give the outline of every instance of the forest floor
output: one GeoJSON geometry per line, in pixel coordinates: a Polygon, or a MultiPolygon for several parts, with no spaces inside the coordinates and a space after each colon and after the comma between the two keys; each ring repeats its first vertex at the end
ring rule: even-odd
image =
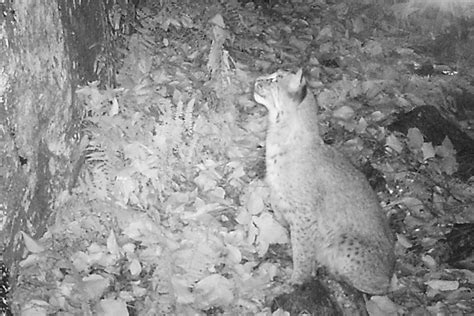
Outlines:
{"type": "Polygon", "coordinates": [[[271,299],[283,292],[291,270],[287,229],[275,219],[269,202],[264,163],[266,110],[252,100],[254,78],[280,69],[295,70],[303,68],[320,107],[320,130],[324,140],[345,153],[369,178],[380,199],[396,239],[397,260],[393,292],[366,299],[370,315],[458,315],[474,313],[474,282],[472,240],[474,217],[474,179],[468,170],[461,174],[453,140],[444,137],[436,143],[413,125],[404,133],[392,129],[400,114],[429,104],[469,134],[474,118],[474,105],[460,105],[458,95],[474,95],[474,71],[463,36],[474,36],[451,20],[444,27],[429,21],[414,26],[402,9],[319,1],[264,4],[205,1],[167,1],[137,8],[137,19],[115,28],[124,47],[118,53],[116,87],[101,88],[95,82],[76,91],[86,110],[82,143],[84,162],[75,190],[61,194],[54,205],[55,218],[47,233],[38,241],[23,235],[29,255],[23,262],[17,291],[13,295],[13,307],[27,315],[127,315],[199,315],[271,315],[271,299]]]}

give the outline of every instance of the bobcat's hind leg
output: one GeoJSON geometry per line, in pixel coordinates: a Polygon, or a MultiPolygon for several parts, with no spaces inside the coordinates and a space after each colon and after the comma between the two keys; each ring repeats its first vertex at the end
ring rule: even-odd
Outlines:
{"type": "Polygon", "coordinates": [[[382,246],[360,238],[342,235],[337,245],[335,262],[330,268],[335,274],[339,275],[354,287],[363,292],[371,294],[386,294],[389,290],[390,283],[393,272],[393,267],[388,263],[393,261],[390,253],[382,252],[382,246]]]}

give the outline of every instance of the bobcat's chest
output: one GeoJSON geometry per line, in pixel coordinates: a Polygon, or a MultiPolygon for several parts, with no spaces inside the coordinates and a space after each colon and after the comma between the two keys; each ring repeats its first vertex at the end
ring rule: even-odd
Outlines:
{"type": "Polygon", "coordinates": [[[293,221],[291,218],[299,207],[298,196],[299,185],[295,180],[294,173],[297,160],[295,149],[290,146],[286,146],[280,143],[267,140],[266,155],[266,181],[270,188],[271,196],[271,201],[273,208],[279,212],[290,225],[293,221]]]}

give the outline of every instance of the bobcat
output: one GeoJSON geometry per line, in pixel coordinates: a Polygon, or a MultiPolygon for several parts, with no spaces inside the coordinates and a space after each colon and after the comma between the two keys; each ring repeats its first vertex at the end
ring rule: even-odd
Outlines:
{"type": "Polygon", "coordinates": [[[292,283],[298,284],[309,280],[316,265],[323,265],[333,274],[338,276],[362,292],[373,294],[383,294],[388,292],[395,261],[393,239],[386,220],[375,195],[364,175],[358,171],[343,155],[323,142],[318,130],[317,103],[309,89],[300,69],[296,74],[281,71],[256,79],[254,94],[255,101],[267,107],[269,123],[266,140],[266,178],[271,190],[271,200],[275,213],[286,221],[290,229],[293,263],[292,283]]]}

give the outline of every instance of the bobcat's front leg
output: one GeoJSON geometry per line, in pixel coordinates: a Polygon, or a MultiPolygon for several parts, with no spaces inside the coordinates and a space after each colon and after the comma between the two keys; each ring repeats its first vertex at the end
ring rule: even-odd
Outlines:
{"type": "Polygon", "coordinates": [[[311,249],[312,245],[311,239],[308,235],[308,231],[305,230],[305,224],[299,223],[297,222],[290,226],[290,235],[292,251],[293,270],[290,282],[293,284],[301,284],[310,279],[314,268],[316,263],[313,255],[314,249],[311,249]]]}

